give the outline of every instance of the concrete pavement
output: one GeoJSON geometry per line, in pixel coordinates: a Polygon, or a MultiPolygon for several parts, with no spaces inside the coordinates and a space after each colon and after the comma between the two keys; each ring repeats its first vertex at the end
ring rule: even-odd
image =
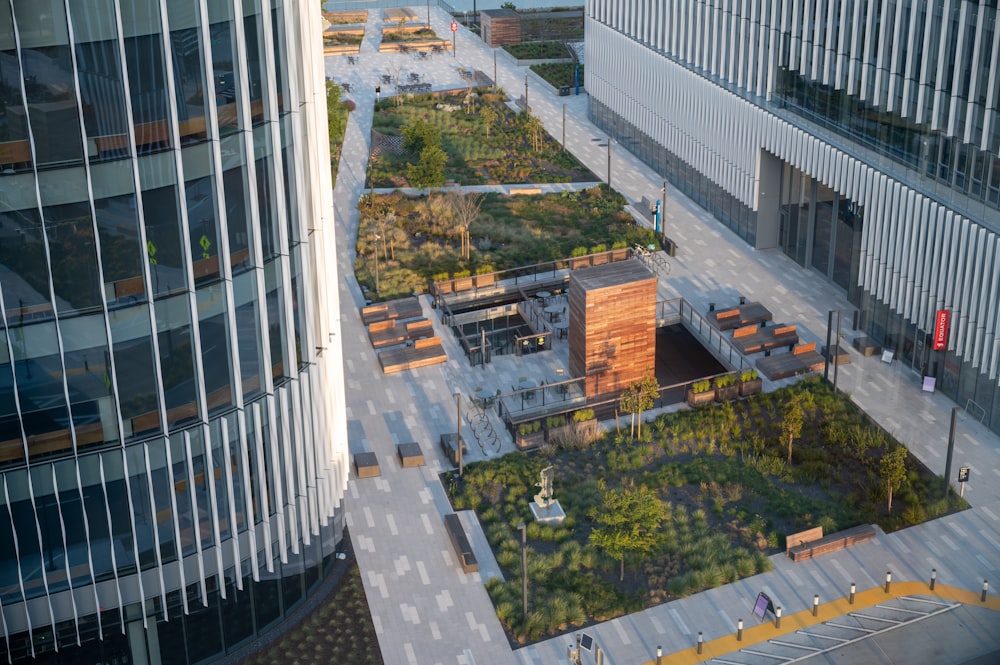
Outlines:
{"type": "MultiPolygon", "coordinates": [[[[481,580],[495,567],[475,520],[462,515],[483,569],[480,574],[461,574],[440,517],[451,511],[437,475],[447,464],[436,444],[439,434],[456,429],[455,391],[467,396],[480,387],[516,385],[521,376],[540,379],[565,373],[564,346],[532,357],[529,365],[509,357],[497,358],[485,368],[470,368],[450,332],[439,330],[450,357],[447,364],[383,377],[358,315],[363,298],[353,273],[358,198],[363,191],[375,89],[383,72],[418,72],[438,90],[466,85],[457,70],[471,67],[492,75],[495,55],[477,37],[460,28],[456,52],[426,57],[376,53],[382,16],[372,9],[358,64],[351,66],[344,56],[327,58],[327,76],[350,85],[357,110],[350,116],[335,193],[350,450],[376,452],[383,476],[351,481],[345,508],[385,664],[566,664],[567,635],[515,650],[510,648],[481,580]],[[428,464],[421,468],[401,468],[395,457],[395,443],[419,441],[428,464]]],[[[810,609],[816,593],[824,604],[846,595],[852,581],[862,590],[879,588],[888,569],[897,582],[925,582],[935,567],[940,585],[975,593],[990,576],[1000,581],[1000,440],[963,411],[959,418],[954,468],[970,465],[973,474],[964,492],[974,509],[878,538],[874,541],[797,565],[776,555],[774,571],[589,628],[609,665],[651,662],[658,644],[669,661],[694,646],[699,631],[708,642],[732,635],[738,618],[748,619],[758,591],[764,591],[791,616],[810,609]]],[[[796,322],[803,341],[824,342],[828,309],[853,310],[843,293],[821,277],[795,264],[778,250],[755,251],[685,197],[671,190],[666,199],[665,227],[681,248],[657,287],[659,299],[681,296],[704,312],[709,302],[735,302],[740,294],[764,303],[778,319],[796,322]]],[[[938,394],[921,393],[918,375],[905,367],[852,353],[851,364],[839,368],[839,386],[935,472],[942,474],[952,402],[938,394]]],[[[599,176],[606,177],[607,150],[591,139],[606,137],[587,121],[586,96],[556,97],[534,85],[528,95],[531,107],[554,137],[562,138],[564,116],[567,147],[599,176]]],[[[616,144],[612,148],[612,183],[630,199],[658,198],[662,179],[616,144]]],[[[988,612],[983,620],[990,629],[971,633],[955,656],[966,660],[1000,649],[1000,613],[988,612]]],[[[497,57],[499,83],[515,96],[522,94],[525,70],[497,57]]],[[[491,457],[513,449],[508,436],[497,426],[500,450],[470,447],[469,459],[491,457]]],[[[450,16],[432,6],[432,23],[437,34],[448,34],[450,16]]],[[[923,634],[950,630],[935,617],[920,623],[923,634]]],[[[475,439],[465,422],[465,439],[475,439]]],[[[436,319],[425,301],[426,318],[436,319]]],[[[584,654],[584,663],[593,663],[593,654],[584,654]]]]}

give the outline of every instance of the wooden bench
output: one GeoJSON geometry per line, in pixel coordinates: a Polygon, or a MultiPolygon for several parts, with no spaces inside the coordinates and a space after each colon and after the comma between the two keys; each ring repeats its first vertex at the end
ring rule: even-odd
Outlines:
{"type": "Polygon", "coordinates": [[[356,474],[357,478],[375,477],[380,476],[380,469],[375,452],[362,452],[354,455],[354,459],[356,474]]]}
{"type": "Polygon", "coordinates": [[[362,322],[366,325],[386,320],[402,320],[421,317],[423,313],[419,300],[415,296],[396,300],[373,304],[362,308],[362,322]]]}
{"type": "Polygon", "coordinates": [[[388,374],[446,362],[447,357],[439,337],[415,340],[413,346],[397,346],[382,350],[379,354],[379,361],[384,373],[388,374]]]}
{"type": "Polygon", "coordinates": [[[425,462],[422,451],[418,443],[412,442],[407,443],[401,443],[397,445],[397,455],[402,467],[406,468],[424,466],[425,462]]]}
{"type": "Polygon", "coordinates": [[[757,301],[716,311],[709,311],[708,320],[720,330],[725,331],[734,329],[752,324],[757,324],[772,320],[772,313],[757,301]]]}
{"type": "Polygon", "coordinates": [[[448,460],[453,466],[458,466],[459,462],[458,446],[456,444],[456,438],[460,441],[463,456],[467,455],[468,450],[464,439],[454,433],[445,433],[440,435],[440,445],[448,460]]]}
{"type": "Polygon", "coordinates": [[[540,187],[523,187],[513,188],[513,187],[509,189],[509,193],[511,196],[518,195],[539,195],[543,192],[540,187]]]}
{"type": "Polygon", "coordinates": [[[868,357],[881,354],[881,347],[877,344],[870,337],[864,336],[859,336],[853,340],[852,344],[863,356],[868,357]]]}
{"type": "Polygon", "coordinates": [[[821,539],[823,536],[823,526],[817,526],[801,532],[790,534],[786,537],[786,556],[790,556],[790,550],[793,548],[803,544],[821,539]]]}
{"type": "Polygon", "coordinates": [[[871,525],[862,525],[823,537],[819,539],[799,544],[786,550],[788,555],[795,563],[801,561],[844,549],[850,546],[873,540],[876,536],[876,528],[871,525]]]}
{"type": "Polygon", "coordinates": [[[460,520],[456,513],[452,513],[444,516],[444,523],[450,540],[455,550],[464,573],[478,572],[478,563],[460,520]]]}
{"type": "Polygon", "coordinates": [[[396,325],[397,321],[393,319],[375,322],[369,326],[369,337],[373,347],[377,349],[400,344],[410,341],[414,341],[434,336],[433,326],[432,322],[426,319],[420,319],[408,322],[403,325],[396,325]]]}
{"type": "Polygon", "coordinates": [[[795,325],[784,325],[763,327],[754,324],[734,329],[733,346],[746,356],[752,354],[787,346],[792,346],[800,342],[795,325]]]}
{"type": "Polygon", "coordinates": [[[807,344],[796,345],[791,352],[768,356],[757,360],[756,365],[759,372],[772,381],[791,377],[822,370],[825,363],[824,359],[815,349],[815,342],[807,344]]]}

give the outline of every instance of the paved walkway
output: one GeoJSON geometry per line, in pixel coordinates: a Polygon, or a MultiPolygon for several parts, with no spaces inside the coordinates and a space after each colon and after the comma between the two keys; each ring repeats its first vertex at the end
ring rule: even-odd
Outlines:
{"type": "MultiPolygon", "coordinates": [[[[463,514],[484,571],[469,575],[461,573],[440,519],[450,509],[437,475],[447,464],[435,443],[441,433],[455,430],[456,402],[452,395],[495,386],[505,391],[523,376],[538,380],[565,374],[565,347],[532,357],[528,364],[503,356],[484,368],[470,368],[450,333],[443,334],[449,357],[447,364],[383,377],[357,313],[364,300],[352,272],[358,215],[355,204],[363,190],[375,88],[384,72],[418,72],[438,90],[465,85],[458,69],[471,67],[493,75],[494,53],[463,28],[457,34],[457,55],[416,56],[376,53],[381,15],[372,9],[358,64],[349,66],[346,56],[326,58],[327,77],[349,84],[357,109],[350,117],[335,194],[350,450],[375,452],[381,464],[382,477],[350,481],[346,515],[386,665],[565,664],[568,635],[511,651],[481,580],[494,567],[477,526],[463,514]],[[401,468],[395,456],[395,443],[419,441],[428,463],[424,468],[401,468]]],[[[878,538],[872,542],[799,564],[776,555],[772,572],[589,628],[609,665],[652,662],[659,644],[667,657],[691,650],[700,631],[706,641],[727,640],[740,618],[748,620],[758,591],[764,591],[791,616],[810,609],[816,593],[824,605],[847,594],[851,581],[861,590],[880,588],[888,569],[896,582],[924,582],[936,567],[938,584],[978,594],[984,579],[995,578],[993,590],[1000,585],[1000,440],[963,412],[959,417],[954,469],[969,465],[973,473],[964,493],[974,509],[878,538]]],[[[828,309],[853,310],[841,290],[774,250],[756,252],[684,196],[671,191],[666,200],[665,228],[680,248],[658,290],[659,298],[682,296],[704,312],[709,302],[735,303],[741,294],[765,304],[779,320],[796,322],[803,341],[824,342],[828,309]]],[[[919,376],[901,364],[860,357],[851,350],[851,363],[839,369],[839,386],[933,470],[943,474],[952,402],[940,395],[920,392],[919,376]]],[[[553,136],[562,137],[564,116],[567,147],[598,175],[606,178],[607,150],[591,139],[607,138],[587,121],[585,96],[557,97],[530,86],[528,102],[553,136]]],[[[615,144],[612,149],[612,184],[630,199],[658,198],[662,179],[615,144]]],[[[1000,613],[989,612],[979,630],[966,629],[960,647],[925,662],[958,663],[1000,648],[1000,613]]],[[[523,94],[525,70],[496,58],[500,85],[517,96],[523,94]]],[[[954,630],[930,619],[922,623],[929,650],[954,630]]],[[[500,430],[501,450],[481,450],[470,444],[469,460],[491,457],[511,449],[509,438],[500,430]]],[[[442,10],[431,8],[435,32],[447,35],[450,19],[442,10]]],[[[474,437],[466,424],[463,434],[470,443],[474,437]]],[[[593,654],[585,654],[583,663],[594,663],[593,654]]],[[[435,318],[425,301],[427,318],[435,318]]]]}

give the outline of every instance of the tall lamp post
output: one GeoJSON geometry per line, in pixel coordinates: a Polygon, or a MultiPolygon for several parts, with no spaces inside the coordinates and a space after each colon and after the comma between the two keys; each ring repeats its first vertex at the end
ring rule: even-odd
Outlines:
{"type": "Polygon", "coordinates": [[[528,94],[528,75],[526,72],[525,77],[525,93],[524,97],[525,101],[525,111],[527,112],[529,111],[528,94]]]}
{"type": "Polygon", "coordinates": [[[463,478],[463,461],[461,427],[462,417],[461,396],[461,392],[456,392],[454,395],[456,399],[457,409],[456,443],[459,469],[459,476],[463,478]]]}
{"type": "Polygon", "coordinates": [[[516,526],[521,532],[522,574],[522,619],[526,624],[528,611],[527,589],[526,540],[526,525],[523,521],[516,526]]]}
{"type": "MultiPolygon", "coordinates": [[[[605,143],[597,143],[598,147],[607,147],[607,182],[610,190],[611,186],[611,148],[612,140],[609,135],[605,143]]],[[[597,138],[593,138],[592,141],[600,141],[603,139],[597,138]]]]}
{"type": "Polygon", "coordinates": [[[376,295],[379,295],[380,288],[379,281],[379,272],[378,249],[377,244],[381,237],[381,236],[377,234],[373,234],[373,246],[375,265],[376,293],[376,295]]]}

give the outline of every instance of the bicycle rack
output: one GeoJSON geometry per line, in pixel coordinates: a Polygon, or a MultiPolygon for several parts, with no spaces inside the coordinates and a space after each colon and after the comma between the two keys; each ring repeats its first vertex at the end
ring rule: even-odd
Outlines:
{"type": "Polygon", "coordinates": [[[487,449],[493,452],[499,452],[500,444],[487,414],[479,404],[473,402],[466,412],[466,418],[483,453],[487,455],[487,449]]]}

